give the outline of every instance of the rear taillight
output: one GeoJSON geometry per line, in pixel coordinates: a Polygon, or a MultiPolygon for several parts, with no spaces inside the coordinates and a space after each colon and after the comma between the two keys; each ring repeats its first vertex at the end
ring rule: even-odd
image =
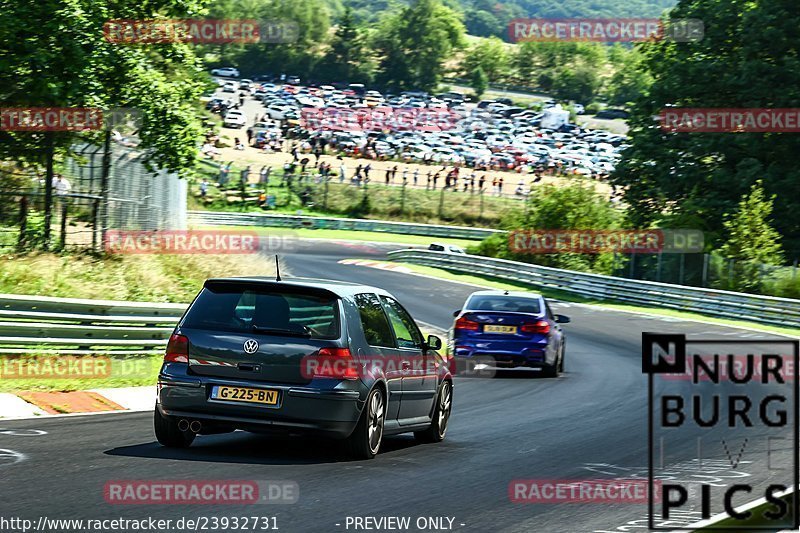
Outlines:
{"type": "Polygon", "coordinates": [[[164,362],[188,363],[188,346],[189,342],[186,336],[176,334],[172,334],[169,340],[164,358],[164,362]]]}
{"type": "Polygon", "coordinates": [[[319,349],[317,356],[319,364],[313,370],[314,377],[325,377],[338,379],[355,380],[359,378],[359,375],[356,362],[349,348],[335,347],[324,347],[319,349]]]}
{"type": "Polygon", "coordinates": [[[528,323],[524,324],[520,327],[520,331],[524,333],[532,333],[545,334],[549,333],[550,329],[550,323],[544,320],[540,320],[533,323],[528,323]]]}
{"type": "Polygon", "coordinates": [[[461,317],[456,320],[455,325],[455,330],[465,330],[478,331],[481,325],[477,322],[472,321],[464,317],[461,317]]]}

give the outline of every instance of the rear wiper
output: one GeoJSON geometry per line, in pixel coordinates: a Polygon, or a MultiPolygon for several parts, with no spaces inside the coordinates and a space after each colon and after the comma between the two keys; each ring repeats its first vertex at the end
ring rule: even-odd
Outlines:
{"type": "Polygon", "coordinates": [[[252,325],[252,330],[255,332],[264,334],[277,335],[293,336],[302,337],[311,337],[311,333],[299,331],[294,330],[279,328],[262,327],[257,325],[252,325]]]}

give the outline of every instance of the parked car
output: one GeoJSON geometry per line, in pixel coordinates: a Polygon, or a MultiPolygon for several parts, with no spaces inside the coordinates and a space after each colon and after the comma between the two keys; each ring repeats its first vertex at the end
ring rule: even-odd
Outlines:
{"type": "Polygon", "coordinates": [[[223,126],[233,128],[240,128],[246,125],[247,120],[245,115],[240,111],[236,110],[232,110],[225,114],[223,121],[223,126]]]}
{"type": "Polygon", "coordinates": [[[238,90],[237,89],[236,85],[232,82],[228,82],[223,85],[222,91],[225,92],[229,92],[234,93],[238,90]]]}
{"type": "Polygon", "coordinates": [[[222,67],[224,68],[212,69],[210,74],[217,76],[238,78],[240,75],[239,70],[233,67],[222,67]]]}
{"type": "Polygon", "coordinates": [[[155,438],[165,447],[188,448],[198,435],[231,432],[237,429],[261,433],[315,433],[345,440],[353,456],[370,459],[378,453],[384,435],[412,432],[420,441],[439,442],[445,438],[451,411],[453,383],[448,363],[438,352],[442,341],[433,335],[424,338],[413,318],[391,294],[379,288],[343,282],[310,279],[281,281],[258,277],[208,280],[171,335],[158,378],[158,394],[154,417],[155,438]]]}
{"type": "Polygon", "coordinates": [[[498,369],[540,369],[547,377],[556,377],[564,368],[566,338],[560,324],[569,323],[569,317],[553,314],[547,301],[540,294],[518,291],[485,290],[472,293],[467,299],[461,309],[454,313],[455,320],[450,342],[457,370],[469,370],[478,360],[482,366],[498,369]]]}

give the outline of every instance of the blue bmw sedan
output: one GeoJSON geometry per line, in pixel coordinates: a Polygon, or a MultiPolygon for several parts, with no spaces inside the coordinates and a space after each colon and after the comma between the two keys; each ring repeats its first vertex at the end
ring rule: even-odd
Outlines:
{"type": "Polygon", "coordinates": [[[540,369],[546,377],[555,377],[564,370],[565,336],[560,324],[569,322],[569,317],[553,314],[547,301],[539,294],[517,291],[486,290],[471,293],[462,308],[454,313],[455,321],[450,339],[450,351],[454,356],[456,368],[460,371],[488,368],[509,369],[540,369]]]}

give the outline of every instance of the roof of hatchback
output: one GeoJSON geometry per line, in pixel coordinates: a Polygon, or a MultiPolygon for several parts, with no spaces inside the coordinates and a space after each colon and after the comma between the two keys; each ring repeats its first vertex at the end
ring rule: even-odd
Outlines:
{"type": "Polygon", "coordinates": [[[286,285],[294,287],[306,287],[327,290],[339,296],[345,296],[367,292],[389,295],[389,293],[382,289],[372,286],[342,281],[312,278],[283,278],[280,282],[271,276],[250,276],[246,277],[212,278],[207,280],[207,282],[238,282],[255,283],[273,286],[277,286],[286,285]]]}

